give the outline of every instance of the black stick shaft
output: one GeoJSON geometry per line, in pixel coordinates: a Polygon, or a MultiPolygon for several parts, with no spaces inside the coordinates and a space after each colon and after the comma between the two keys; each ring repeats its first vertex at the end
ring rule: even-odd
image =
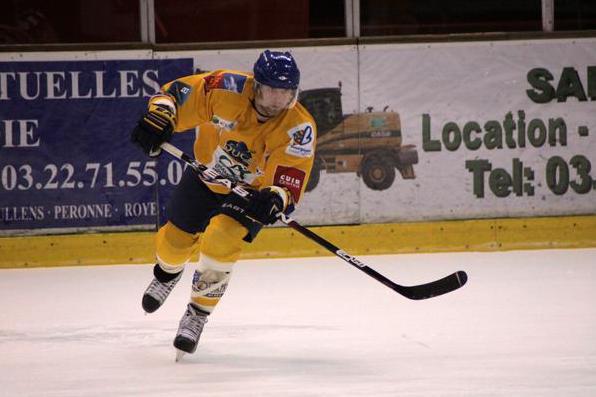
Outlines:
{"type": "Polygon", "coordinates": [[[298,223],[298,222],[288,217],[286,221],[282,218],[282,222],[283,222],[308,238],[314,241],[334,254],[341,259],[372,277],[392,289],[399,287],[395,283],[373,269],[367,266],[359,260],[312,231],[298,223]]]}

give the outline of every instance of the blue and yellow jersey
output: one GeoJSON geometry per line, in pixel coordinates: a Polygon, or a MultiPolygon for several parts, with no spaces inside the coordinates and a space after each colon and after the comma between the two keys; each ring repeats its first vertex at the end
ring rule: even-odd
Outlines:
{"type": "MultiPolygon", "coordinates": [[[[274,185],[286,188],[291,192],[294,202],[298,202],[304,191],[313,164],[316,141],[316,126],[314,120],[307,110],[298,103],[289,109],[263,123],[257,121],[257,114],[252,103],[254,99],[254,80],[252,74],[230,70],[217,70],[211,72],[184,77],[166,84],[162,88],[161,93],[151,97],[150,102],[174,102],[177,118],[175,131],[179,132],[198,127],[197,137],[194,144],[195,158],[200,162],[213,168],[226,177],[259,188],[274,185]]],[[[208,184],[209,188],[216,193],[228,193],[227,189],[220,185],[208,184]]]]}

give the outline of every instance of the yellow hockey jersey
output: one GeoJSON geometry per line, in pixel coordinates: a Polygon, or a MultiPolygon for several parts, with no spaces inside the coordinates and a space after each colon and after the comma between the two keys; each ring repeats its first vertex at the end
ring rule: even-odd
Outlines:
{"type": "MultiPolygon", "coordinates": [[[[177,116],[176,133],[198,127],[197,135],[194,145],[195,158],[200,162],[213,168],[230,179],[248,184],[256,188],[275,185],[289,189],[294,202],[298,202],[304,191],[313,164],[316,141],[316,125],[313,118],[305,108],[298,103],[289,109],[263,123],[257,121],[257,114],[252,103],[254,99],[254,80],[252,74],[231,70],[218,70],[210,72],[184,77],[165,84],[159,93],[149,100],[155,103],[174,101],[177,116]]],[[[222,185],[208,184],[209,188],[216,193],[229,193],[222,185]]]]}

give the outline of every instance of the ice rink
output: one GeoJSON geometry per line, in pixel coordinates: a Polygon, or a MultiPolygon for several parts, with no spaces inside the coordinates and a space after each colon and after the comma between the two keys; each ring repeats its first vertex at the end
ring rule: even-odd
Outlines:
{"type": "Polygon", "coordinates": [[[14,397],[29,396],[147,396],[172,397],[209,396],[526,396],[555,397],[596,396],[596,249],[482,253],[422,254],[358,257],[367,264],[398,283],[406,285],[431,281],[460,269],[469,274],[468,284],[456,292],[425,301],[409,301],[335,257],[240,261],[237,265],[229,290],[206,326],[198,351],[176,364],[172,341],[189,295],[192,267],[187,267],[185,275],[165,305],[157,313],[145,315],[140,306],[141,295],[152,276],[151,266],[113,266],[0,270],[0,396],[14,397]]]}

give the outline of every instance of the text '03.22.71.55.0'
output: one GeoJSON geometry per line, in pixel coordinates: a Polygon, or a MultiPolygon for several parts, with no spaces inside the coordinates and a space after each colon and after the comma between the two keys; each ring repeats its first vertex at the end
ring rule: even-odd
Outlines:
{"type": "Polygon", "coordinates": [[[47,164],[36,167],[29,164],[12,165],[14,164],[0,165],[0,190],[9,191],[47,190],[66,189],[92,189],[150,187],[156,185],[164,186],[169,185],[177,185],[180,180],[185,165],[176,160],[171,160],[161,170],[161,175],[157,172],[157,161],[132,161],[122,164],[116,164],[109,162],[104,164],[95,162],[80,164],[67,163],[61,164],[47,164]]]}

